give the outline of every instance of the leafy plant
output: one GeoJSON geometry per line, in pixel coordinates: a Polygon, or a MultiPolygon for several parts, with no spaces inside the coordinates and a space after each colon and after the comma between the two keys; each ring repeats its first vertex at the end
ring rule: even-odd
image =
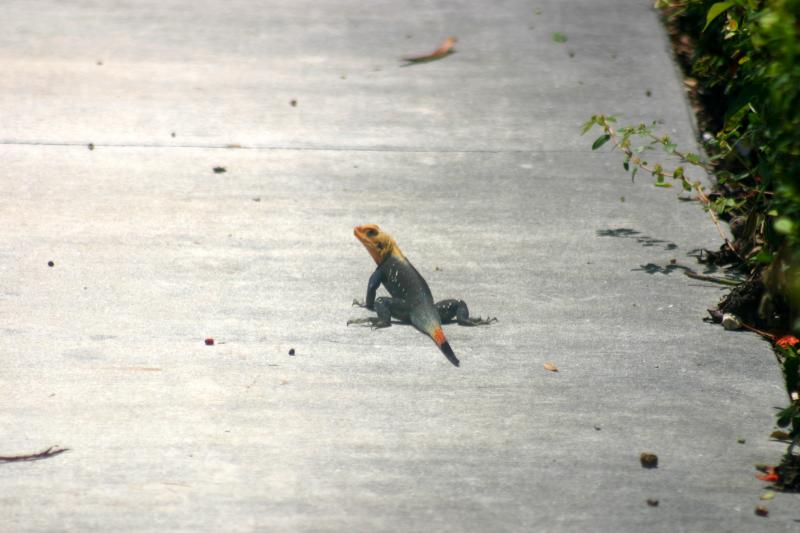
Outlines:
{"type": "Polygon", "coordinates": [[[732,252],[737,252],[720,227],[718,215],[732,211],[740,206],[735,200],[720,197],[712,201],[705,192],[701,181],[689,178],[683,165],[666,168],[658,163],[650,164],[645,155],[659,145],[666,154],[676,158],[682,163],[692,165],[706,171],[712,171],[713,167],[701,159],[701,155],[691,152],[681,152],[667,135],[659,136],[654,133],[655,123],[650,126],[643,124],[614,128],[618,118],[601,114],[592,116],[582,127],[582,134],[586,133],[595,126],[600,127],[604,132],[592,143],[592,150],[597,150],[610,141],[615,149],[624,153],[623,168],[630,173],[633,180],[640,170],[650,174],[654,179],[654,186],[670,189],[676,181],[686,191],[694,191],[697,197],[706,207],[723,240],[732,252]],[[638,137],[645,142],[637,145],[631,140],[638,137]]]}
{"type": "MultiPolygon", "coordinates": [[[[656,125],[617,126],[615,116],[595,115],[583,126],[583,134],[596,127],[603,131],[592,143],[593,151],[609,144],[623,155],[623,167],[634,177],[639,173],[650,173],[655,186],[667,188],[677,185],[700,199],[723,238],[730,257],[751,272],[747,284],[759,284],[760,304],[752,316],[765,318],[762,327],[779,331],[791,329],[800,336],[800,0],[655,0],[656,7],[662,9],[669,24],[680,37],[680,53],[685,62],[693,97],[702,107],[704,156],[679,149],[668,136],[656,134],[656,125]],[[717,178],[714,192],[707,192],[698,180],[688,176],[697,172],[711,173],[717,178]],[[649,162],[653,149],[665,153],[670,164],[649,162]],[[720,226],[720,220],[730,221],[734,240],[728,241],[720,226]],[[776,314],[778,307],[788,311],[776,314]],[[770,321],[777,316],[784,322],[770,321]]],[[[800,362],[795,345],[782,345],[778,340],[777,351],[791,403],[778,414],[777,425],[788,430],[789,448],[781,466],[775,467],[783,488],[800,489],[800,455],[796,450],[800,437],[800,362]]],[[[752,329],[773,340],[780,335],[752,329]]]]}

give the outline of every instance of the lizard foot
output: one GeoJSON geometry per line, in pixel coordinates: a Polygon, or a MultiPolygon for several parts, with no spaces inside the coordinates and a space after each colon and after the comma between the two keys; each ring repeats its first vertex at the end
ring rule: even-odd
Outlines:
{"type": "Polygon", "coordinates": [[[354,299],[352,303],[352,306],[357,307],[366,308],[366,304],[356,299],[354,299]]]}
{"type": "Polygon", "coordinates": [[[489,325],[499,320],[495,317],[487,317],[487,319],[483,319],[482,317],[473,318],[475,317],[469,317],[465,319],[459,320],[458,319],[458,323],[463,326],[474,326],[489,325]]]}
{"type": "Polygon", "coordinates": [[[347,321],[347,326],[354,324],[358,324],[371,327],[373,329],[383,328],[391,326],[391,322],[386,322],[377,317],[366,317],[368,318],[355,319],[351,319],[347,321]]]}

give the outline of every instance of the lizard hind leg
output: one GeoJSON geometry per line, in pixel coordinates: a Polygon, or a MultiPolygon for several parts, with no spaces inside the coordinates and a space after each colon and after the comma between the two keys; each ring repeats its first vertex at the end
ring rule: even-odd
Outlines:
{"type": "MultiPolygon", "coordinates": [[[[369,317],[358,319],[349,319],[346,325],[357,324],[367,325],[373,329],[389,327],[391,326],[392,311],[392,299],[390,298],[381,297],[375,301],[374,308],[378,316],[374,317],[369,317]]],[[[358,301],[354,300],[354,305],[356,305],[358,301]]]]}
{"type": "Polygon", "coordinates": [[[448,323],[454,320],[460,325],[465,326],[469,326],[488,325],[497,321],[497,318],[491,317],[484,319],[480,317],[470,317],[468,307],[465,301],[453,299],[447,299],[436,303],[436,307],[441,319],[442,323],[448,323]]]}

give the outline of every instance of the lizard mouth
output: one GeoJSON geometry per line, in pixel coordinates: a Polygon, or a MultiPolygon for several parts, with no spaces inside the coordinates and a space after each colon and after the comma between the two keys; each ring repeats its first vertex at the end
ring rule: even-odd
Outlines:
{"type": "Polygon", "coordinates": [[[356,226],[353,231],[354,235],[358,240],[364,244],[366,243],[366,238],[363,232],[363,226],[356,226]]]}
{"type": "Polygon", "coordinates": [[[372,242],[372,240],[378,233],[378,226],[369,224],[371,225],[367,225],[359,226],[354,227],[354,234],[357,239],[363,243],[372,242]],[[373,232],[370,235],[370,229],[373,232]]]}

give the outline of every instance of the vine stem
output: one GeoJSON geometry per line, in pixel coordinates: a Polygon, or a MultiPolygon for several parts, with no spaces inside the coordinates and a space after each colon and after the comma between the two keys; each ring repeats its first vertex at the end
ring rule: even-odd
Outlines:
{"type": "MultiPolygon", "coordinates": [[[[744,261],[735,248],[726,236],[716,215],[710,205],[710,200],[704,192],[699,182],[693,183],[689,181],[683,176],[677,177],[671,172],[664,172],[662,169],[661,173],[666,177],[675,179],[679,179],[697,193],[698,199],[707,207],[707,211],[719,234],[727,248],[738,257],[744,261]]],[[[617,133],[604,117],[602,119],[602,126],[609,136],[615,149],[621,150],[636,165],[644,170],[653,174],[655,173],[655,168],[642,163],[641,159],[635,155],[629,147],[623,146],[618,140],[617,133]]],[[[685,160],[685,156],[678,152],[674,153],[685,160]]],[[[707,170],[707,167],[701,164],[700,166],[707,170]]],[[[657,140],[658,138],[650,135],[657,140]]]]}

